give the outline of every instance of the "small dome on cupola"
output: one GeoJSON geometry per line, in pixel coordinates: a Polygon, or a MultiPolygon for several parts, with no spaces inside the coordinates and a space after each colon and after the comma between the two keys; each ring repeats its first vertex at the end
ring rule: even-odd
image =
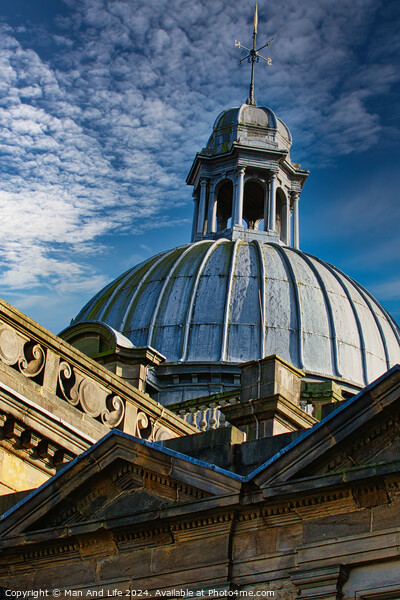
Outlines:
{"type": "Polygon", "coordinates": [[[212,155],[230,152],[234,144],[263,149],[273,149],[289,151],[292,143],[292,137],[289,129],[283,121],[279,119],[271,109],[266,107],[259,107],[243,103],[240,107],[232,108],[223,111],[217,118],[214,124],[212,134],[203,153],[212,155]]]}

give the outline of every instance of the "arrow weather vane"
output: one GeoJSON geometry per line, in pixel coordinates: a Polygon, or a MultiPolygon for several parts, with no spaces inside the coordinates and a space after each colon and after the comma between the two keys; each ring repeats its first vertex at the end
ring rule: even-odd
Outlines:
{"type": "Polygon", "coordinates": [[[243,58],[239,60],[239,64],[240,64],[247,59],[248,62],[252,64],[251,71],[251,78],[249,96],[247,100],[247,104],[252,105],[256,105],[256,102],[254,98],[254,76],[255,62],[259,63],[260,58],[265,61],[266,61],[268,65],[272,65],[272,60],[270,58],[266,58],[258,54],[263,48],[268,47],[271,43],[273,38],[256,50],[256,41],[257,31],[258,17],[257,2],[255,5],[254,21],[253,38],[253,48],[249,49],[242,45],[240,41],[235,41],[235,46],[247,50],[249,54],[248,54],[243,58]]]}

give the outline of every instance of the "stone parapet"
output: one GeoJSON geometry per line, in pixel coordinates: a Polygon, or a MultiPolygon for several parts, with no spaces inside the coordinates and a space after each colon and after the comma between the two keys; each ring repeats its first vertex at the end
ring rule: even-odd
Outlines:
{"type": "MultiPolygon", "coordinates": [[[[0,366],[2,373],[2,381],[13,391],[20,395],[18,402],[23,398],[33,400],[37,406],[44,408],[51,413],[53,421],[60,420],[86,431],[91,443],[101,437],[110,429],[116,427],[135,436],[154,441],[194,433],[193,427],[137,389],[63,340],[51,333],[5,302],[0,300],[0,366]]],[[[0,406],[11,419],[13,402],[3,399],[0,406]]]]}
{"type": "Polygon", "coordinates": [[[248,439],[257,439],[281,434],[302,429],[307,429],[317,423],[316,419],[303,410],[295,404],[278,394],[268,397],[252,399],[232,405],[226,406],[221,409],[224,413],[227,420],[236,427],[245,428],[248,439]]]}

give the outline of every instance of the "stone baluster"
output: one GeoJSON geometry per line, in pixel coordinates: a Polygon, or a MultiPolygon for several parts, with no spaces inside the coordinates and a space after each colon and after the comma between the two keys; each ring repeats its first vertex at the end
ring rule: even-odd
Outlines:
{"type": "Polygon", "coordinates": [[[216,403],[211,403],[209,408],[210,412],[209,419],[209,429],[216,429],[218,425],[217,412],[217,407],[216,403]]]}
{"type": "MultiPolygon", "coordinates": [[[[226,420],[226,418],[224,414],[220,409],[219,411],[219,427],[225,427],[229,425],[226,420]]],[[[221,400],[219,408],[222,408],[228,404],[229,403],[225,400],[221,400]]]]}
{"type": "Polygon", "coordinates": [[[187,422],[187,418],[189,414],[188,410],[182,409],[180,411],[179,409],[179,414],[180,418],[186,422],[187,422]]]}
{"type": "Polygon", "coordinates": [[[189,418],[189,423],[195,427],[198,428],[197,421],[197,416],[199,412],[199,409],[197,408],[190,408],[189,410],[190,420],[189,418]]]}
{"type": "Polygon", "coordinates": [[[200,431],[204,432],[207,428],[207,419],[208,407],[204,405],[203,405],[199,407],[201,415],[199,426],[200,431]]]}

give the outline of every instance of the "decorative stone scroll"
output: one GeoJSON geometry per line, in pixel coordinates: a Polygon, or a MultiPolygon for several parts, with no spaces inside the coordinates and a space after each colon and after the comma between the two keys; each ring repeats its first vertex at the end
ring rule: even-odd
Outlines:
{"type": "Polygon", "coordinates": [[[130,417],[129,430],[131,434],[137,437],[142,438],[147,438],[147,435],[143,435],[144,431],[149,429],[150,422],[148,416],[143,412],[134,407],[132,407],[130,411],[130,417]]]}
{"type": "Polygon", "coordinates": [[[65,361],[60,361],[58,379],[61,393],[64,398],[72,405],[79,408],[85,413],[91,417],[98,419],[105,425],[110,428],[117,427],[121,422],[124,416],[125,408],[123,400],[117,395],[111,393],[96,382],[86,377],[65,361]]]}
{"type": "Polygon", "coordinates": [[[154,424],[152,431],[151,441],[159,441],[166,440],[171,438],[171,432],[166,428],[160,425],[154,424]]]}
{"type": "Polygon", "coordinates": [[[14,366],[25,376],[31,378],[35,377],[41,373],[45,364],[45,351],[41,345],[21,335],[16,331],[7,325],[0,322],[0,357],[1,361],[10,366],[14,366]]]}
{"type": "Polygon", "coordinates": [[[133,436],[151,441],[159,441],[173,437],[175,436],[162,422],[164,408],[162,411],[160,416],[156,417],[148,414],[132,403],[128,401],[125,406],[124,429],[125,432],[133,436]]]}

